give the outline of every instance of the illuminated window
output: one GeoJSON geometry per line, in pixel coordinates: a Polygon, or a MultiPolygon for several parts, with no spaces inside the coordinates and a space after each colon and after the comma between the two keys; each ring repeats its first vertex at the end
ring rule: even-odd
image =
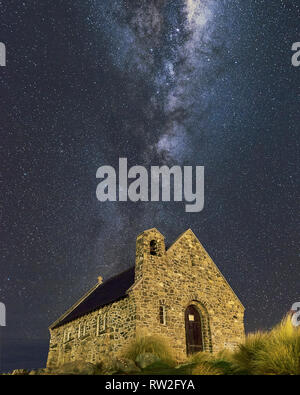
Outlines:
{"type": "Polygon", "coordinates": [[[106,331],[107,318],[105,313],[104,315],[99,315],[97,318],[97,336],[98,336],[102,333],[106,331]]]}
{"type": "Polygon", "coordinates": [[[86,323],[80,323],[78,327],[78,333],[77,331],[78,337],[79,338],[84,337],[86,334],[86,323]]]}

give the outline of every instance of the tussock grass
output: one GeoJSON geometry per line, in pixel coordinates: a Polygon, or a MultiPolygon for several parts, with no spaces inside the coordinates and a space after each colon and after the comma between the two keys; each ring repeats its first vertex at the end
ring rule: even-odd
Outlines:
{"type": "Polygon", "coordinates": [[[239,345],[239,349],[233,353],[232,358],[234,369],[237,373],[244,374],[252,374],[254,371],[254,362],[259,351],[264,350],[269,335],[267,332],[257,331],[246,336],[244,343],[239,345]]]}
{"type": "Polygon", "coordinates": [[[224,350],[216,354],[213,354],[205,352],[200,352],[196,354],[191,355],[187,360],[187,364],[190,364],[192,368],[191,370],[192,374],[203,375],[212,375],[221,374],[225,375],[234,374],[234,370],[232,358],[232,352],[224,350]]]}
{"type": "Polygon", "coordinates": [[[238,350],[233,356],[235,367],[237,372],[255,375],[300,375],[300,328],[294,328],[288,315],[276,326],[271,330],[267,332],[259,332],[247,336],[244,344],[240,345],[238,350]]]}
{"type": "Polygon", "coordinates": [[[196,364],[204,364],[212,362],[214,359],[213,355],[211,353],[205,352],[198,352],[198,353],[190,355],[187,359],[187,363],[196,364]]]}
{"type": "Polygon", "coordinates": [[[269,331],[260,331],[247,335],[243,344],[240,345],[236,351],[232,352],[224,350],[215,355],[204,353],[200,353],[193,355],[187,359],[187,362],[194,366],[192,370],[192,374],[219,374],[215,372],[227,375],[241,374],[248,375],[300,375],[300,327],[296,328],[292,325],[290,317],[286,316],[279,324],[269,331]]]}
{"type": "Polygon", "coordinates": [[[175,368],[175,359],[167,341],[163,338],[158,336],[140,336],[129,344],[123,355],[124,357],[135,361],[138,355],[145,353],[151,353],[157,355],[160,360],[155,366],[151,366],[145,370],[143,374],[182,374],[207,375],[300,375],[300,327],[294,328],[288,315],[277,325],[269,331],[260,331],[253,333],[247,335],[243,343],[239,345],[235,351],[224,350],[216,354],[202,352],[189,356],[183,364],[179,365],[175,368]]]}
{"type": "Polygon", "coordinates": [[[205,363],[199,364],[197,364],[192,371],[192,375],[223,375],[223,371],[209,364],[205,363]]]}
{"type": "Polygon", "coordinates": [[[196,375],[219,375],[224,374],[222,369],[218,368],[215,364],[216,358],[212,354],[205,352],[199,352],[188,357],[187,361],[191,366],[191,374],[196,375]]]}
{"type": "Polygon", "coordinates": [[[146,353],[151,353],[157,356],[163,362],[171,366],[175,366],[175,359],[167,341],[162,337],[154,335],[144,336],[139,336],[135,339],[131,341],[127,348],[124,351],[123,356],[134,361],[135,361],[138,355],[146,353]]]}

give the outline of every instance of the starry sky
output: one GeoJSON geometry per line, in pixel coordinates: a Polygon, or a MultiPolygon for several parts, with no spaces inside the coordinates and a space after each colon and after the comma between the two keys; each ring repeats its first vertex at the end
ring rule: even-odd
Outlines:
{"type": "Polygon", "coordinates": [[[300,3],[295,0],[51,0],[1,0],[0,5],[0,41],[6,44],[8,66],[0,68],[1,189],[1,240],[0,299],[7,307],[7,326],[0,328],[0,366],[2,370],[45,366],[48,343],[48,326],[96,282],[99,275],[106,279],[134,264],[136,236],[145,229],[156,227],[164,234],[168,246],[187,228],[192,228],[246,307],[245,324],[247,331],[272,327],[300,298],[299,275],[300,254],[299,249],[300,68],[291,66],[292,44],[300,40],[300,3]],[[205,166],[205,207],[200,213],[186,213],[181,202],[99,202],[96,197],[96,169],[106,164],[117,168],[120,156],[128,158],[128,166],[180,165],[205,166]]]}

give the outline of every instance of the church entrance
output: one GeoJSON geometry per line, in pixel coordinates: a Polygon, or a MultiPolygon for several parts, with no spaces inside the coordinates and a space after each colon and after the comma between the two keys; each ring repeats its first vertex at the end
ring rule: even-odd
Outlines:
{"type": "Polygon", "coordinates": [[[203,346],[202,331],[201,318],[199,313],[195,306],[191,305],[187,307],[185,314],[185,319],[186,339],[187,353],[188,355],[199,352],[204,350],[203,346]]]}

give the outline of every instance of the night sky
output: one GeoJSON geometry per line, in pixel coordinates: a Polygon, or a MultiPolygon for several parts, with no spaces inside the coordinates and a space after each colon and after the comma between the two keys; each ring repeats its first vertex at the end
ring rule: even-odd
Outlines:
{"type": "Polygon", "coordinates": [[[300,4],[298,0],[138,0],[0,0],[0,39],[7,47],[7,66],[0,68],[1,189],[1,240],[0,301],[6,304],[8,326],[0,328],[0,369],[44,367],[46,361],[48,342],[48,326],[96,282],[99,275],[106,279],[134,264],[136,236],[145,229],[156,227],[164,234],[169,246],[185,229],[192,228],[245,306],[245,323],[247,332],[275,325],[295,302],[300,301],[299,256],[300,68],[291,66],[292,44],[300,40],[300,4]],[[180,165],[205,166],[205,207],[201,213],[186,213],[181,202],[99,202],[96,197],[96,172],[99,166],[110,165],[117,169],[120,156],[128,158],[128,166],[180,165]]]}

